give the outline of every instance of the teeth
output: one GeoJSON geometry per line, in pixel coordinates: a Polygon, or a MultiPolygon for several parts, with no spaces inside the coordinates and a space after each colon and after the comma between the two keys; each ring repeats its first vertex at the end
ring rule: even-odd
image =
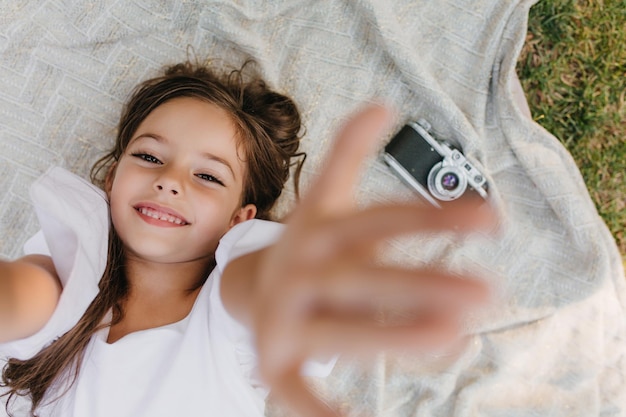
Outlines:
{"type": "Polygon", "coordinates": [[[139,212],[146,216],[163,221],[165,221],[179,225],[183,225],[187,223],[183,221],[183,220],[174,216],[151,209],[143,207],[139,207],[139,212]]]}

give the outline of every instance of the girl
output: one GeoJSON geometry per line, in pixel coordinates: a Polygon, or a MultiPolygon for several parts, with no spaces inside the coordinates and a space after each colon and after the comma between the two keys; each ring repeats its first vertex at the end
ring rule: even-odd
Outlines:
{"type": "MultiPolygon", "coordinates": [[[[304,415],[333,415],[305,387],[301,374],[327,375],[331,365],[307,360],[341,352],[370,354],[383,348],[434,347],[456,338],[462,312],[485,299],[486,288],[476,280],[460,279],[438,271],[384,267],[373,261],[376,246],[385,238],[409,231],[449,229],[448,218],[435,210],[411,204],[376,207],[360,211],[353,208],[350,192],[357,179],[360,164],[390,121],[389,112],[377,106],[367,108],[342,129],[324,172],[292,215],[286,228],[266,220],[286,181],[293,158],[298,158],[300,116],[293,102],[256,79],[245,83],[240,70],[221,77],[206,69],[186,63],[169,68],[164,75],[139,85],[122,113],[115,148],[94,166],[93,175],[103,172],[102,192],[63,170],[52,169],[33,186],[32,194],[43,230],[27,247],[27,257],[0,265],[0,351],[9,358],[2,375],[8,410],[15,396],[27,396],[32,404],[31,413],[40,416],[137,416],[196,415],[245,416],[262,415],[268,385],[280,399],[304,415]],[[417,303],[421,311],[408,322],[386,325],[379,320],[381,308],[413,313],[417,303]],[[108,251],[103,248],[105,232],[108,236],[108,251]]],[[[458,207],[456,230],[468,230],[492,223],[489,211],[458,207]]],[[[295,162],[296,183],[302,163],[295,162]]]]}

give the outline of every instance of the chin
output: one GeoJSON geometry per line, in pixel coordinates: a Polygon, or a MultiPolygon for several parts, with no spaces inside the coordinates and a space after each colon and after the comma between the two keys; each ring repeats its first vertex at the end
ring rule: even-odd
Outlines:
{"type": "Polygon", "coordinates": [[[208,251],[203,254],[196,254],[189,250],[181,250],[181,247],[173,248],[171,244],[166,246],[157,244],[155,245],[151,244],[147,245],[145,243],[138,248],[127,247],[127,253],[132,256],[132,258],[146,262],[154,263],[167,264],[186,263],[203,261],[210,262],[214,259],[214,255],[215,251],[208,251]]]}

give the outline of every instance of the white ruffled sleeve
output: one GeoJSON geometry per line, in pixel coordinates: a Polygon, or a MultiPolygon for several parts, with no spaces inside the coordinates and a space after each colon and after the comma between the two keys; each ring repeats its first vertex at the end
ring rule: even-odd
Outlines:
{"type": "Polygon", "coordinates": [[[24,250],[26,254],[45,254],[51,256],[62,283],[63,289],[59,302],[49,321],[39,332],[25,339],[0,344],[0,358],[9,358],[28,359],[54,340],[68,331],[76,324],[98,292],[98,284],[106,265],[109,223],[108,205],[105,193],[90,183],[62,168],[54,167],[34,182],[30,190],[30,195],[42,230],[34,236],[26,243],[24,250]]]}
{"type": "MultiPolygon", "coordinates": [[[[223,271],[229,261],[244,255],[271,245],[279,238],[284,229],[284,225],[278,223],[254,219],[244,222],[232,228],[222,239],[216,252],[216,270],[212,275],[211,307],[212,325],[220,326],[222,330],[235,345],[236,353],[241,369],[252,385],[261,390],[264,389],[257,371],[257,357],[254,345],[253,336],[248,328],[237,321],[226,311],[220,296],[220,283],[223,271]]],[[[310,361],[305,364],[303,371],[304,375],[314,377],[325,377],[329,375],[335,365],[336,357],[326,362],[310,361]]]]}

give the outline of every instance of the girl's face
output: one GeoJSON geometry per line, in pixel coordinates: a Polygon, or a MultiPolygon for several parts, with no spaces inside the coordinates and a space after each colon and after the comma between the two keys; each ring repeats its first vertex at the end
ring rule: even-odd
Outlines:
{"type": "Polygon", "coordinates": [[[234,127],[226,112],[214,105],[195,98],[175,98],[157,107],[140,125],[111,174],[109,192],[112,221],[130,256],[154,262],[175,263],[212,259],[219,240],[227,230],[236,224],[254,217],[257,209],[253,205],[241,206],[245,165],[239,156],[234,127]]]}

